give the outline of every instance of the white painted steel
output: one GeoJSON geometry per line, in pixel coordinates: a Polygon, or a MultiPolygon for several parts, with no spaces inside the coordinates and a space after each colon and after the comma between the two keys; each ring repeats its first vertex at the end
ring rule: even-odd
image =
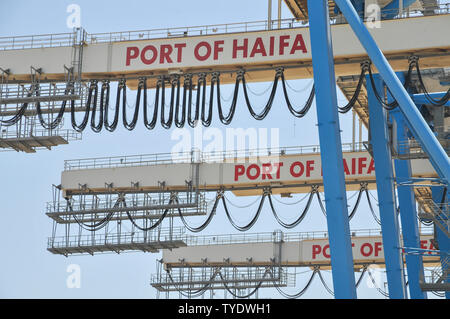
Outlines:
{"type": "MultiPolygon", "coordinates": [[[[250,65],[255,64],[261,65],[311,60],[309,27],[299,28],[238,33],[132,41],[121,41],[106,43],[87,43],[84,48],[83,55],[83,73],[121,73],[141,71],[197,68],[250,65]],[[140,58],[131,59],[127,65],[127,48],[135,47],[139,49],[139,54],[148,45],[153,46],[158,52],[158,56],[152,64],[144,64],[140,58]],[[235,58],[233,58],[233,40],[240,46],[244,44],[246,38],[248,42],[247,57],[243,57],[243,50],[238,50],[235,58]],[[207,46],[211,46],[211,53],[209,57],[201,61],[194,56],[195,48],[200,44],[198,52],[201,56],[206,54],[207,46]],[[292,50],[298,35],[302,36],[306,50],[292,50]],[[170,57],[171,63],[166,59],[160,59],[160,50],[171,50],[170,57]],[[287,43],[284,52],[280,52],[280,43],[287,43]],[[257,40],[262,42],[257,45],[253,57],[251,53],[257,40]],[[265,46],[266,56],[264,56],[261,44],[265,46]],[[270,45],[272,36],[274,40],[273,46],[270,45]],[[175,45],[186,46],[177,48],[175,45]],[[270,52],[272,46],[274,54],[270,52]]],[[[384,21],[381,28],[374,28],[370,30],[375,40],[386,55],[396,53],[439,48],[443,49],[449,47],[447,30],[450,30],[450,20],[449,15],[438,15],[434,16],[384,21]]],[[[13,75],[28,75],[30,71],[30,66],[41,67],[45,74],[53,74],[64,73],[64,65],[71,66],[72,46],[65,47],[51,47],[16,50],[8,50],[0,51],[0,66],[4,69],[10,69],[13,75]]],[[[332,25],[334,52],[336,58],[345,57],[365,56],[367,55],[348,25],[332,25]]],[[[146,59],[152,59],[151,51],[147,50],[146,59]]]]}
{"type": "MultiPolygon", "coordinates": [[[[269,242],[245,243],[244,241],[240,243],[199,245],[183,247],[171,250],[163,250],[162,260],[166,267],[199,266],[206,264],[213,265],[232,265],[240,266],[252,264],[261,266],[270,265],[278,258],[282,266],[300,266],[322,265],[325,267],[330,266],[330,256],[328,238],[323,238],[307,239],[290,241],[288,240],[281,243],[269,242]],[[281,256],[279,256],[279,247],[281,244],[281,256]]],[[[381,235],[375,235],[376,231],[370,236],[356,236],[352,237],[353,256],[355,264],[384,264],[384,255],[381,235]]],[[[431,250],[435,249],[432,243],[433,235],[421,235],[421,248],[431,250]]],[[[435,256],[429,256],[427,251],[424,256],[424,261],[429,262],[433,262],[439,259],[435,256]]]]}
{"type": "MultiPolygon", "coordinates": [[[[220,187],[229,188],[233,187],[259,185],[322,184],[321,167],[321,160],[319,152],[314,154],[294,154],[282,156],[258,159],[255,163],[238,159],[230,159],[217,163],[199,163],[199,186],[212,189],[220,187]]],[[[138,163],[133,166],[85,169],[73,169],[62,172],[61,181],[61,186],[64,191],[75,191],[79,189],[79,185],[85,185],[90,189],[99,191],[105,188],[105,183],[113,183],[113,187],[119,189],[130,189],[132,183],[139,183],[139,187],[143,189],[159,189],[159,182],[165,182],[165,186],[169,189],[182,189],[186,187],[186,181],[194,180],[193,173],[195,164],[185,163],[159,164],[155,162],[150,164],[138,163]]],[[[345,152],[344,155],[347,183],[356,183],[359,190],[358,182],[368,182],[376,180],[372,157],[366,152],[345,152]]],[[[437,176],[429,161],[425,159],[413,159],[412,163],[413,177],[433,177],[437,176]]],[[[310,192],[310,187],[290,190],[292,192],[310,192]]]]}

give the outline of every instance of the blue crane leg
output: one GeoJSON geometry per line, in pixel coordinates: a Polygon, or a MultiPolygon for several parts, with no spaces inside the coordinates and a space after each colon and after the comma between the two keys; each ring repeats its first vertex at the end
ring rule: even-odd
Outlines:
{"type": "Polygon", "coordinates": [[[342,148],[340,133],[334,65],[329,17],[327,0],[308,0],[312,53],[319,134],[327,215],[327,222],[329,237],[333,282],[335,298],[344,299],[356,298],[356,292],[350,232],[344,175],[342,148]]]}
{"type": "MultiPolygon", "coordinates": [[[[384,254],[389,292],[389,297],[393,299],[406,299],[405,282],[401,250],[399,225],[396,206],[392,160],[388,137],[387,116],[386,112],[377,99],[371,85],[367,85],[367,89],[369,110],[369,124],[372,148],[375,165],[375,171],[381,224],[384,254]]],[[[374,75],[374,82],[379,95],[384,97],[384,84],[382,80],[378,75],[374,75]]],[[[367,76],[366,83],[370,83],[369,75],[367,76]]]]}

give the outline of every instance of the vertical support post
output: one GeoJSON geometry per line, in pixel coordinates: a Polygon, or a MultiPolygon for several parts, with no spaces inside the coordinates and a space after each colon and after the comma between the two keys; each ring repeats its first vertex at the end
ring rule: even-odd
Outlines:
{"type": "MultiPolygon", "coordinates": [[[[398,186],[397,189],[400,211],[400,217],[402,228],[403,243],[405,247],[420,247],[420,234],[417,219],[417,215],[414,192],[412,186],[398,186]]],[[[421,276],[424,276],[423,260],[421,255],[417,255],[407,254],[405,258],[407,268],[409,292],[412,299],[427,299],[426,293],[421,290],[419,283],[421,276]]],[[[395,120],[395,126],[397,138],[397,143],[404,145],[407,140],[406,131],[406,122],[399,109],[391,113],[395,120]]],[[[395,159],[395,174],[398,181],[403,181],[410,180],[412,176],[411,169],[411,165],[409,160],[405,160],[395,159]]],[[[408,152],[405,145],[398,152],[408,152]]]]}
{"type": "MultiPolygon", "coordinates": [[[[419,227],[417,219],[417,215],[414,191],[412,186],[398,186],[397,191],[400,210],[400,218],[402,229],[403,243],[405,247],[420,247],[420,238],[419,227]]],[[[427,299],[427,294],[420,289],[420,280],[424,275],[423,259],[421,255],[406,254],[405,258],[408,277],[408,283],[410,298],[415,299],[427,299]]],[[[390,112],[393,118],[393,127],[395,134],[395,141],[397,145],[402,145],[396,148],[399,154],[409,154],[407,130],[407,122],[398,107],[390,112]]],[[[406,181],[412,178],[411,164],[409,160],[403,160],[397,159],[394,161],[395,167],[395,173],[397,181],[406,181]]],[[[397,75],[400,81],[404,82],[405,78],[403,72],[398,72],[397,75]]],[[[388,93],[388,103],[392,102],[394,98],[388,93]]]]}
{"type": "Polygon", "coordinates": [[[268,24],[268,30],[271,30],[272,28],[272,0],[268,0],[268,22],[267,20],[268,24]]]}
{"type": "MultiPolygon", "coordinates": [[[[406,247],[420,247],[420,236],[417,218],[416,206],[414,192],[412,186],[397,186],[397,190],[400,212],[400,219],[402,227],[403,245],[406,247]]],[[[406,254],[405,258],[408,277],[408,286],[411,299],[427,299],[427,294],[420,289],[420,280],[424,275],[423,260],[421,255],[406,254]]],[[[396,145],[402,145],[396,149],[398,154],[409,154],[407,130],[407,122],[398,108],[389,112],[393,119],[393,127],[396,145]]],[[[410,160],[406,160],[394,159],[395,169],[395,173],[397,181],[409,181],[412,177],[411,165],[410,160]]],[[[401,81],[404,81],[404,74],[398,71],[397,75],[401,81]]],[[[388,94],[388,103],[392,102],[393,98],[388,94]]]]}
{"type": "MultiPolygon", "coordinates": [[[[434,227],[439,250],[448,253],[450,250],[450,238],[437,226],[434,227]]],[[[432,187],[432,198],[435,203],[439,205],[443,202],[447,204],[449,199],[449,190],[444,187],[432,187]]],[[[440,260],[443,272],[447,271],[449,266],[448,259],[450,257],[441,255],[440,260]]],[[[445,295],[446,299],[450,299],[450,292],[446,290],[445,295]]],[[[446,283],[449,283],[450,279],[447,277],[446,283]]]]}
{"type": "Polygon", "coordinates": [[[337,103],[337,98],[331,35],[329,20],[328,0],[308,0],[308,4],[314,76],[319,134],[327,215],[327,221],[330,247],[333,282],[335,298],[344,299],[356,298],[356,292],[347,204],[342,151],[337,103]]]}
{"type": "Polygon", "coordinates": [[[282,0],[278,0],[278,29],[281,29],[281,25],[282,11],[282,0]]]}
{"type": "MultiPolygon", "coordinates": [[[[385,262],[389,291],[389,297],[393,299],[402,299],[406,298],[405,283],[403,268],[403,262],[400,247],[400,241],[399,226],[397,214],[394,185],[394,178],[387,123],[387,115],[385,110],[376,98],[375,93],[371,85],[367,85],[369,112],[369,126],[375,164],[375,170],[378,196],[385,262]]],[[[382,80],[378,75],[374,75],[375,88],[380,96],[384,96],[384,84],[382,80]]],[[[370,83],[370,79],[367,76],[366,83],[370,83]]]]}

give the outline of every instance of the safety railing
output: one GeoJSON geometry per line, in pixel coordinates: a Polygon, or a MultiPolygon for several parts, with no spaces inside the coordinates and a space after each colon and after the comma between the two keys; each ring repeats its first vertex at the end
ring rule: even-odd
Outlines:
{"type": "MultiPolygon", "coordinates": [[[[295,233],[282,233],[278,232],[266,232],[249,234],[245,233],[241,234],[211,235],[189,237],[187,242],[188,246],[224,245],[229,244],[241,244],[260,243],[279,242],[280,234],[284,242],[298,242],[303,240],[320,239],[324,239],[328,238],[328,233],[324,231],[301,232],[295,233]]],[[[373,229],[365,229],[359,230],[352,231],[352,237],[373,236],[381,236],[381,230],[373,229]]]]}
{"type": "Polygon", "coordinates": [[[74,46],[76,39],[76,33],[59,33],[55,34],[48,34],[34,35],[22,36],[4,37],[0,37],[0,50],[7,50],[28,49],[50,47],[57,47],[74,46]]]}
{"type": "Polygon", "coordinates": [[[0,126],[0,138],[3,139],[33,138],[34,137],[61,137],[68,141],[81,140],[83,134],[70,129],[66,129],[62,128],[62,122],[60,126],[54,129],[48,129],[40,128],[38,121],[30,119],[26,124],[24,123],[13,126],[0,126]]]}
{"type": "Polygon", "coordinates": [[[244,269],[235,269],[231,271],[225,270],[221,271],[223,279],[216,274],[220,271],[215,268],[207,268],[199,270],[196,270],[192,268],[181,268],[169,275],[166,272],[152,275],[150,281],[152,285],[157,286],[161,285],[168,286],[175,286],[191,284],[220,283],[237,283],[250,282],[273,281],[282,283],[286,285],[289,281],[290,284],[295,284],[295,276],[282,270],[277,267],[275,267],[270,270],[263,268],[253,268],[247,267],[244,269]],[[271,275],[267,274],[271,271],[271,275]]]}
{"type": "Polygon", "coordinates": [[[88,199],[81,195],[76,197],[72,197],[69,201],[61,200],[57,200],[46,203],[46,214],[51,217],[53,216],[65,216],[69,221],[76,222],[69,218],[73,215],[80,219],[80,215],[101,215],[117,212],[131,212],[132,217],[136,217],[134,212],[143,212],[143,217],[148,218],[160,215],[167,209],[180,209],[182,214],[193,213],[200,215],[206,214],[208,210],[208,202],[205,198],[204,193],[198,193],[197,195],[181,193],[177,194],[178,203],[169,203],[170,196],[163,196],[159,193],[157,194],[137,193],[130,196],[125,196],[124,200],[127,206],[116,205],[119,203],[117,198],[106,195],[106,198],[98,197],[102,195],[95,195],[95,198],[88,199]]]}
{"type": "MultiPolygon", "coordinates": [[[[164,164],[187,163],[202,163],[227,162],[235,162],[241,159],[248,159],[267,158],[279,156],[311,154],[320,154],[320,145],[310,145],[308,146],[301,146],[270,148],[250,149],[216,152],[202,152],[195,150],[188,152],[148,154],[122,156],[91,158],[66,160],[64,164],[64,170],[71,170],[124,167],[160,165],[164,164]]],[[[342,148],[343,152],[353,152],[356,150],[364,150],[364,143],[343,143],[342,148]]]]}
{"type": "MultiPolygon", "coordinates": [[[[396,143],[393,144],[393,155],[401,159],[429,158],[428,155],[417,140],[412,139],[408,139],[408,140],[396,143]]],[[[450,140],[447,138],[438,138],[437,139],[449,156],[450,154],[450,140]]],[[[448,127],[445,132],[449,132],[448,127]]],[[[447,134],[449,133],[444,133],[447,134]]]]}
{"type": "Polygon", "coordinates": [[[171,229],[159,229],[147,232],[134,232],[112,233],[94,234],[80,235],[62,236],[48,237],[47,248],[72,248],[81,247],[108,246],[139,244],[158,242],[182,241],[186,240],[185,229],[184,227],[174,227],[171,229]]]}
{"type": "MultiPolygon", "coordinates": [[[[165,38],[184,37],[245,32],[308,27],[308,21],[294,18],[268,21],[266,20],[221,24],[197,26],[168,28],[161,28],[145,30],[98,33],[87,34],[85,40],[87,44],[106,43],[128,41],[147,40],[165,38]]],[[[0,50],[28,49],[35,48],[54,47],[71,46],[75,44],[76,38],[76,32],[70,33],[48,34],[24,36],[0,37],[0,50]]],[[[421,9],[410,10],[406,9],[400,14],[396,14],[399,10],[382,10],[380,14],[385,15],[392,13],[395,15],[392,19],[402,19],[426,15],[441,15],[450,13],[450,2],[446,2],[433,5],[426,5],[421,9]]],[[[331,21],[332,24],[340,24],[346,22],[338,16],[334,16],[331,21]]],[[[373,17],[367,17],[366,21],[372,21],[373,17]]]]}

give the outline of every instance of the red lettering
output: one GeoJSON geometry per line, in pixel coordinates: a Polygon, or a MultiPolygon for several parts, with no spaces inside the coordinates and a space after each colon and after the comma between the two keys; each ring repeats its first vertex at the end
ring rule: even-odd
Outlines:
{"type": "Polygon", "coordinates": [[[360,251],[363,256],[366,257],[370,256],[373,252],[373,248],[371,244],[369,243],[365,243],[361,245],[360,251]],[[366,246],[368,249],[368,251],[365,250],[366,246]]]}
{"type": "Polygon", "coordinates": [[[352,158],[352,175],[355,175],[356,171],[356,159],[354,158],[352,158]]]}
{"type": "Polygon", "coordinates": [[[301,162],[297,161],[293,163],[292,164],[290,168],[290,174],[294,177],[298,177],[302,176],[302,175],[304,171],[304,166],[301,162]],[[299,171],[297,173],[295,170],[296,167],[299,167],[299,171]]]}
{"type": "Polygon", "coordinates": [[[141,59],[144,64],[151,64],[156,60],[157,56],[157,49],[152,45],[148,45],[143,48],[140,55],[141,59]],[[146,56],[147,51],[151,51],[152,52],[152,56],[149,60],[146,56]]]}
{"type": "Polygon", "coordinates": [[[214,54],[213,58],[214,60],[218,60],[218,58],[219,52],[223,52],[223,50],[224,50],[222,46],[219,46],[224,44],[224,41],[222,40],[218,41],[214,41],[214,54]]]}
{"type": "Polygon", "coordinates": [[[358,159],[358,175],[363,174],[363,168],[367,167],[366,166],[365,161],[366,163],[367,159],[366,157],[362,157],[358,159]]]}
{"type": "Polygon", "coordinates": [[[281,168],[282,167],[284,163],[282,162],[278,162],[280,163],[275,163],[271,164],[275,167],[276,171],[276,178],[278,179],[280,178],[281,168]]]}
{"type": "Polygon", "coordinates": [[[374,161],[372,157],[371,159],[367,173],[367,174],[371,174],[375,169],[374,165],[374,161]]]}
{"type": "Polygon", "coordinates": [[[267,179],[272,179],[271,170],[272,172],[272,165],[269,163],[265,163],[263,164],[262,165],[262,177],[263,181],[267,176],[267,179]]]}
{"type": "Polygon", "coordinates": [[[245,169],[244,165],[236,165],[235,168],[235,175],[234,180],[238,182],[239,176],[241,176],[245,173],[245,169]]]}
{"type": "Polygon", "coordinates": [[[256,53],[257,54],[261,54],[263,56],[267,56],[266,50],[265,49],[264,44],[261,37],[258,37],[255,42],[253,46],[252,50],[250,54],[250,57],[254,57],[256,53]]]}
{"type": "Polygon", "coordinates": [[[247,169],[246,175],[250,180],[254,180],[258,178],[260,174],[260,169],[258,165],[256,164],[251,164],[247,169]],[[252,175],[251,172],[252,169],[255,169],[256,173],[257,174],[252,175]]]}
{"type": "Polygon", "coordinates": [[[314,169],[314,160],[310,160],[306,162],[306,177],[310,177],[311,173],[314,169]]]}
{"type": "Polygon", "coordinates": [[[196,59],[200,61],[204,61],[210,57],[212,49],[209,43],[205,41],[201,41],[203,42],[198,43],[194,49],[194,55],[196,59]],[[204,55],[200,55],[199,51],[202,47],[206,48],[206,52],[204,55]]]}
{"type": "Polygon", "coordinates": [[[382,250],[382,242],[375,242],[375,256],[377,257],[379,256],[379,252],[383,251],[382,250]]]}
{"type": "Polygon", "coordinates": [[[160,50],[160,64],[164,64],[166,60],[168,64],[169,63],[173,63],[172,58],[171,60],[170,54],[172,53],[173,49],[171,45],[161,45],[160,50]]]}
{"type": "Polygon", "coordinates": [[[423,249],[427,249],[427,240],[420,240],[420,248],[423,249]]]}
{"type": "Polygon", "coordinates": [[[279,41],[279,53],[280,55],[284,55],[284,51],[285,47],[289,46],[289,42],[286,41],[290,39],[290,35],[281,35],[279,41]]]}
{"type": "Polygon", "coordinates": [[[312,245],[312,259],[316,259],[316,256],[321,253],[321,246],[319,245],[312,245]]]}
{"type": "Polygon", "coordinates": [[[178,43],[180,44],[175,44],[174,46],[177,50],[177,61],[178,63],[182,62],[182,49],[186,47],[186,43],[178,43]]]}
{"type": "Polygon", "coordinates": [[[274,47],[275,37],[273,36],[270,37],[269,48],[269,55],[272,56],[274,55],[274,47]]]}
{"type": "Polygon", "coordinates": [[[343,161],[344,167],[344,171],[346,175],[350,175],[350,174],[347,163],[346,159],[344,157],[343,161]]]}
{"type": "Polygon", "coordinates": [[[298,34],[295,39],[292,47],[290,53],[291,55],[295,53],[297,50],[301,50],[303,53],[307,53],[307,49],[303,38],[302,34],[298,34]]]}
{"type": "Polygon", "coordinates": [[[126,56],[126,66],[129,66],[132,59],[136,59],[139,55],[139,48],[137,47],[127,47],[126,56]]]}
{"type": "Polygon", "coordinates": [[[330,258],[330,252],[329,254],[330,247],[329,249],[329,244],[328,244],[324,246],[323,249],[323,254],[325,258],[330,258]],[[328,250],[328,254],[327,252],[328,250]]]}
{"type": "Polygon", "coordinates": [[[233,51],[232,55],[233,59],[236,59],[237,57],[237,53],[238,51],[242,51],[242,54],[243,58],[247,58],[248,44],[248,39],[246,38],[242,41],[244,42],[243,45],[239,46],[238,45],[238,41],[237,39],[233,40],[233,51]]]}

